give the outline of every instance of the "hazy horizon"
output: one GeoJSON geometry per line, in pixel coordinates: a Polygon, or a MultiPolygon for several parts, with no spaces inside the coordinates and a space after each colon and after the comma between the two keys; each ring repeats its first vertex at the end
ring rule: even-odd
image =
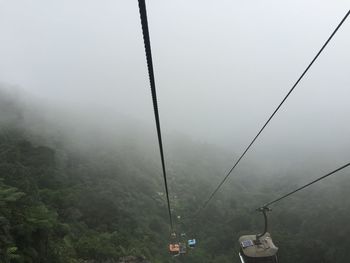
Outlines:
{"type": "MultiPolygon", "coordinates": [[[[223,148],[228,154],[227,159],[236,157],[250,141],[343,17],[349,6],[346,1],[284,1],[244,2],[223,0],[218,2],[181,0],[175,2],[147,1],[150,31],[161,120],[165,145],[169,134],[182,134],[195,141],[223,148]]],[[[0,50],[0,82],[18,86],[21,94],[48,105],[63,109],[72,116],[84,115],[86,119],[95,119],[104,124],[101,133],[120,124],[119,119],[134,120],[147,130],[154,131],[154,122],[137,1],[78,1],[0,1],[0,39],[2,44],[0,50]]],[[[298,169],[298,165],[320,163],[319,170],[329,170],[346,162],[350,152],[350,125],[347,120],[350,113],[347,66],[350,61],[350,53],[346,52],[350,42],[350,24],[347,20],[324,52],[244,159],[241,166],[259,162],[264,169],[274,166],[280,169],[298,169]]]]}

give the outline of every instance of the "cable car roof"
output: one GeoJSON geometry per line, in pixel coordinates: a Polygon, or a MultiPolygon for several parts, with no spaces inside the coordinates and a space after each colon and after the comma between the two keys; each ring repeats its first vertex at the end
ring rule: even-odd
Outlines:
{"type": "Polygon", "coordinates": [[[273,242],[269,233],[266,233],[265,235],[260,238],[259,237],[260,244],[256,239],[256,235],[248,235],[242,236],[239,238],[239,242],[241,247],[241,249],[245,256],[254,258],[267,257],[271,257],[276,255],[278,250],[278,246],[277,248],[273,243],[273,242]]]}

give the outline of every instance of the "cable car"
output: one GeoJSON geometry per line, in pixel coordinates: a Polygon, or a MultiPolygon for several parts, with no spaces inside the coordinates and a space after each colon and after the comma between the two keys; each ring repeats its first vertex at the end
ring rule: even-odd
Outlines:
{"type": "Polygon", "coordinates": [[[181,254],[180,253],[180,245],[177,243],[172,243],[174,244],[169,244],[169,250],[170,254],[175,255],[181,254]]]}
{"type": "Polygon", "coordinates": [[[179,253],[182,254],[186,254],[187,250],[186,243],[180,242],[179,245],[179,253]]]}
{"type": "Polygon", "coordinates": [[[256,235],[246,235],[239,238],[240,247],[240,251],[239,255],[242,263],[261,263],[259,262],[268,263],[278,263],[277,253],[279,249],[274,244],[269,233],[265,233],[264,235],[260,237],[256,235]]]}
{"type": "Polygon", "coordinates": [[[196,245],[196,239],[191,239],[189,240],[188,241],[188,245],[190,248],[194,248],[196,245]]]}
{"type": "Polygon", "coordinates": [[[271,211],[268,207],[265,206],[258,209],[258,211],[263,213],[264,218],[265,222],[264,232],[262,234],[254,235],[247,235],[239,237],[240,251],[239,256],[242,263],[278,263],[277,253],[279,248],[275,246],[270,235],[267,231],[268,225],[266,212],[271,211]]]}

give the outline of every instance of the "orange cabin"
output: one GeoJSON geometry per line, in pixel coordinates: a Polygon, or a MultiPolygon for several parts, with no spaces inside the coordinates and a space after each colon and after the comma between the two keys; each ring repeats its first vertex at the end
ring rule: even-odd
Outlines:
{"type": "Polygon", "coordinates": [[[169,249],[170,253],[174,254],[178,254],[180,252],[180,248],[179,244],[169,244],[169,249]]]}

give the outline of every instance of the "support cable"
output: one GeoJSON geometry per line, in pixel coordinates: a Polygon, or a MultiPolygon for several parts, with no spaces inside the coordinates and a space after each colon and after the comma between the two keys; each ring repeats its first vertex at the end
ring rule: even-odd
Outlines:
{"type": "Polygon", "coordinates": [[[316,179],[311,182],[304,185],[276,199],[265,204],[259,208],[257,209],[260,210],[266,208],[267,208],[271,205],[276,203],[294,194],[299,191],[304,189],[330,176],[350,166],[350,163],[348,163],[332,171],[327,174],[316,179]]]}
{"type": "Polygon", "coordinates": [[[208,199],[204,202],[203,206],[199,209],[195,215],[197,217],[200,213],[208,204],[226,181],[232,172],[240,162],[245,155],[260,135],[284,103],[290,95],[306,74],[317,59],[322,52],[323,51],[339,29],[350,14],[350,10],[349,10],[341,21],[327,40],[309,64],[283,99],[278,106],[259,131],[238,159],[233,166],[211,194],[208,199]]]}

